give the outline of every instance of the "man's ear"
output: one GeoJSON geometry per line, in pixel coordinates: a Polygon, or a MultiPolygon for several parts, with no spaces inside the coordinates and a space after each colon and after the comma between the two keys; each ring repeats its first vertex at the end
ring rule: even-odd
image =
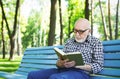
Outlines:
{"type": "Polygon", "coordinates": [[[89,33],[91,33],[91,29],[89,29],[89,33]]]}
{"type": "Polygon", "coordinates": [[[91,29],[89,29],[89,33],[91,36],[91,29]]]}

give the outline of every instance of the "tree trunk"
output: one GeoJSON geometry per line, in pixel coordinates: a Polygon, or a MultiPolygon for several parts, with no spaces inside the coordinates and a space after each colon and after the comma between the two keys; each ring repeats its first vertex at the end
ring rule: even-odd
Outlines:
{"type": "MultiPolygon", "coordinates": [[[[18,21],[17,26],[18,24],[17,29],[17,53],[19,57],[22,53],[22,49],[21,51],[22,47],[21,41],[20,28],[20,20],[18,18],[18,21]]],[[[20,17],[20,9],[18,10],[19,12],[18,13],[19,15],[18,16],[20,17]]],[[[20,7],[20,3],[19,1],[19,5],[20,7]]]]}
{"type": "Polygon", "coordinates": [[[53,45],[55,37],[55,32],[56,18],[56,6],[57,0],[51,0],[51,6],[50,19],[50,27],[48,39],[48,46],[49,46],[53,45]]]}
{"type": "Polygon", "coordinates": [[[17,25],[17,18],[19,5],[19,0],[17,0],[16,3],[15,15],[14,19],[14,23],[12,35],[10,37],[10,45],[11,43],[10,55],[9,60],[12,60],[13,59],[13,55],[15,51],[15,38],[17,25]]]}
{"type": "Polygon", "coordinates": [[[3,5],[2,0],[0,0],[1,7],[3,16],[4,20],[5,18],[6,25],[8,32],[8,36],[9,34],[11,48],[10,49],[10,55],[9,60],[13,59],[13,55],[15,50],[14,49],[15,45],[14,47],[15,43],[15,37],[17,24],[17,17],[19,5],[19,0],[16,1],[16,5],[15,14],[14,21],[13,32],[11,33],[7,20],[5,14],[3,7],[3,5]]]}
{"type": "Polygon", "coordinates": [[[5,53],[6,55],[5,50],[5,45],[4,32],[4,19],[2,15],[2,18],[1,27],[2,25],[1,30],[2,42],[2,46],[3,48],[2,49],[3,57],[1,58],[5,59],[5,53]]]}
{"type": "Polygon", "coordinates": [[[1,6],[3,19],[5,20],[6,26],[8,30],[8,34],[10,37],[11,31],[10,33],[9,25],[7,21],[3,7],[3,5],[2,0],[0,0],[0,4],[1,6]]]}
{"type": "Polygon", "coordinates": [[[108,16],[109,28],[110,40],[114,39],[112,37],[112,29],[111,24],[111,20],[110,7],[110,0],[108,0],[108,16]]]}
{"type": "MultiPolygon", "coordinates": [[[[68,38],[70,38],[70,34],[71,30],[70,26],[71,22],[71,16],[69,16],[68,19],[68,38]]],[[[70,15],[71,15],[71,14],[70,13],[70,15]]]]}
{"type": "Polygon", "coordinates": [[[17,53],[19,57],[22,53],[21,48],[22,47],[21,44],[21,39],[20,30],[20,26],[18,24],[18,31],[17,35],[18,33],[17,38],[17,53]]]}
{"type": "Polygon", "coordinates": [[[89,20],[89,0],[85,0],[85,18],[89,20]]]}
{"type": "Polygon", "coordinates": [[[118,39],[118,24],[119,20],[118,16],[119,12],[119,0],[118,0],[117,5],[116,15],[116,19],[115,32],[115,39],[118,39]]]}
{"type": "Polygon", "coordinates": [[[91,35],[93,35],[93,0],[91,0],[91,35]]]}
{"type": "Polygon", "coordinates": [[[15,37],[12,36],[10,39],[10,44],[11,46],[10,51],[10,55],[9,60],[13,60],[13,58],[14,60],[13,55],[15,51],[15,37]]]}
{"type": "Polygon", "coordinates": [[[101,13],[103,26],[104,30],[104,34],[105,40],[108,40],[107,33],[107,29],[105,19],[105,17],[104,17],[101,5],[101,1],[99,0],[99,5],[101,13]]]}
{"type": "Polygon", "coordinates": [[[62,45],[63,41],[63,27],[62,22],[62,18],[61,5],[61,0],[59,0],[59,10],[60,22],[60,45],[62,45]]]}
{"type": "MultiPolygon", "coordinates": [[[[6,18],[3,6],[2,0],[0,0],[0,2],[2,13],[2,19],[5,20],[6,26],[8,30],[8,33],[10,39],[10,35],[11,33],[10,32],[9,25],[6,18]]],[[[3,59],[5,56],[5,46],[3,43],[3,59]]],[[[2,38],[4,38],[3,36],[2,38]]],[[[3,42],[4,43],[4,39],[3,42]]]]}
{"type": "MultiPolygon", "coordinates": [[[[68,19],[68,38],[70,38],[70,36],[73,31],[73,29],[71,33],[71,26],[70,28],[71,24],[71,19],[73,15],[73,11],[71,10],[74,8],[70,8],[69,10],[68,8],[68,16],[69,14],[68,19]]],[[[70,5],[69,4],[69,6],[70,6],[70,5]]]]}

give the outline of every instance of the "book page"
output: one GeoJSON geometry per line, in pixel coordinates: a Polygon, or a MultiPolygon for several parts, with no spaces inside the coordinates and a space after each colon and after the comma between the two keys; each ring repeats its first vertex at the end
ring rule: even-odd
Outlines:
{"type": "Polygon", "coordinates": [[[82,54],[79,52],[71,52],[65,53],[60,49],[56,47],[54,49],[59,58],[64,59],[62,60],[67,59],[69,59],[69,61],[75,61],[76,63],[76,65],[83,65],[84,63],[83,64],[82,54]]]}
{"type": "Polygon", "coordinates": [[[62,55],[65,55],[65,53],[61,50],[59,48],[55,47],[54,50],[62,55]]]}
{"type": "Polygon", "coordinates": [[[66,53],[67,55],[70,54],[82,54],[79,52],[70,52],[66,53]]]}

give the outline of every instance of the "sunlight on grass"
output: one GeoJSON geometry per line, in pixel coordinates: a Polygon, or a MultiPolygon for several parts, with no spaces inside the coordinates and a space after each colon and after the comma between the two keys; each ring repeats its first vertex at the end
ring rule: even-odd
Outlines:
{"type": "Polygon", "coordinates": [[[6,79],[4,78],[0,78],[1,79],[6,79]]]}
{"type": "Polygon", "coordinates": [[[18,69],[18,65],[17,67],[0,67],[0,71],[11,72],[11,73],[17,70],[18,69]]]}
{"type": "MultiPolygon", "coordinates": [[[[18,56],[16,55],[14,56],[14,60],[10,61],[8,60],[9,56],[9,54],[8,56],[7,54],[5,59],[2,59],[2,55],[0,55],[0,71],[8,72],[12,73],[16,71],[18,69],[20,62],[22,58],[22,56],[18,56]]],[[[4,79],[2,78],[0,78],[0,79],[4,79]]]]}

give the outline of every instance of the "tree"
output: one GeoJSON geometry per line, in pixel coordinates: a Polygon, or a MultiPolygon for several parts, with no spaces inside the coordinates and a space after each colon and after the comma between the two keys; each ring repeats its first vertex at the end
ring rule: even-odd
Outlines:
{"type": "Polygon", "coordinates": [[[6,26],[7,28],[10,41],[11,48],[10,49],[10,55],[9,60],[13,59],[13,55],[15,51],[15,37],[16,33],[17,21],[17,17],[19,5],[19,0],[16,1],[16,6],[14,20],[13,31],[11,31],[8,23],[6,17],[3,7],[3,5],[2,0],[0,0],[1,7],[2,11],[3,17],[5,20],[6,26]]]}
{"type": "Polygon", "coordinates": [[[109,26],[108,24],[109,28],[110,40],[114,39],[112,37],[112,28],[111,23],[111,19],[110,6],[110,0],[108,0],[108,20],[109,26]]]}
{"type": "Polygon", "coordinates": [[[51,0],[51,5],[50,18],[50,28],[48,38],[48,46],[49,46],[53,45],[55,37],[55,32],[56,18],[56,10],[57,0],[51,0]]]}
{"type": "Polygon", "coordinates": [[[2,45],[3,47],[2,49],[3,57],[1,58],[5,59],[5,45],[4,32],[4,19],[2,15],[2,19],[1,26],[2,24],[1,31],[2,41],[2,45]]]}
{"type": "Polygon", "coordinates": [[[68,30],[68,33],[66,33],[69,39],[71,35],[72,32],[73,34],[74,23],[75,25],[76,20],[79,20],[77,19],[85,17],[84,13],[85,9],[84,11],[85,8],[83,2],[84,1],[74,0],[68,0],[68,28],[65,30],[68,30]]]}
{"type": "MultiPolygon", "coordinates": [[[[3,5],[2,0],[0,0],[0,3],[2,12],[2,30],[4,25],[3,24],[4,22],[3,21],[5,21],[7,28],[9,26],[7,21],[3,7],[3,5]]],[[[4,35],[2,33],[3,45],[3,58],[5,58],[5,52],[4,39],[4,35]]],[[[3,30],[2,31],[3,33],[3,30]]]]}
{"type": "Polygon", "coordinates": [[[69,1],[69,2],[68,6],[69,4],[68,11],[68,38],[70,38],[71,30],[71,18],[73,14],[72,9],[73,11],[73,5],[69,3],[71,3],[71,1],[69,1]]]}
{"type": "Polygon", "coordinates": [[[85,18],[89,20],[89,0],[85,0],[85,18]]]}
{"type": "Polygon", "coordinates": [[[115,39],[118,39],[118,24],[119,20],[118,16],[119,12],[119,0],[118,0],[117,5],[116,15],[116,19],[115,32],[115,39]]]}
{"type": "Polygon", "coordinates": [[[91,0],[91,35],[93,35],[93,0],[91,0]]]}
{"type": "MultiPolygon", "coordinates": [[[[14,25],[13,25],[13,30],[12,33],[9,32],[9,37],[10,37],[10,44],[11,44],[11,49],[10,49],[10,57],[9,57],[9,60],[13,59],[13,55],[15,51],[15,34],[16,34],[16,28],[17,28],[17,15],[18,15],[19,2],[20,2],[20,0],[18,0],[16,1],[16,9],[15,9],[14,25]]],[[[8,31],[11,31],[8,29],[8,31]]],[[[8,27],[8,28],[10,28],[8,27]]]]}
{"type": "Polygon", "coordinates": [[[61,0],[59,0],[59,10],[60,22],[60,45],[62,45],[63,41],[63,27],[62,22],[62,18],[61,5],[61,0]]]}
{"type": "MultiPolygon", "coordinates": [[[[24,28],[26,29],[23,33],[24,36],[22,37],[23,43],[22,41],[23,47],[23,48],[27,48],[29,46],[34,47],[41,46],[38,44],[40,44],[39,40],[43,38],[40,38],[39,36],[40,32],[38,31],[42,31],[39,29],[41,29],[40,24],[41,26],[41,17],[40,13],[34,10],[32,10],[31,13],[31,15],[28,19],[28,23],[26,27],[24,28]],[[32,29],[31,30],[31,28],[32,28],[32,29]]],[[[45,36],[45,35],[44,34],[44,36],[45,36]]]]}
{"type": "Polygon", "coordinates": [[[104,34],[105,40],[108,40],[107,30],[105,18],[103,14],[102,8],[101,5],[101,1],[99,0],[99,5],[102,18],[103,28],[104,28],[103,31],[104,29],[104,34]]]}

